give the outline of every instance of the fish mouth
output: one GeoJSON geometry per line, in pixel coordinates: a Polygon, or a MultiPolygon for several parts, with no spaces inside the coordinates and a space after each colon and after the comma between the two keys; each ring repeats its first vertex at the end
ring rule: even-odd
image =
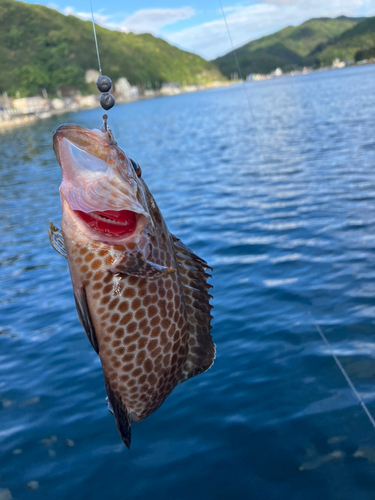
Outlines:
{"type": "Polygon", "coordinates": [[[127,240],[128,236],[137,241],[141,236],[143,231],[151,219],[143,189],[139,184],[134,168],[126,155],[107,134],[96,130],[91,131],[79,126],[63,125],[58,128],[54,135],[54,150],[59,163],[62,169],[63,178],[60,188],[60,193],[64,206],[80,224],[80,230],[87,228],[96,239],[110,242],[114,240],[127,240]]]}
{"type": "Polygon", "coordinates": [[[135,231],[137,227],[137,222],[142,215],[136,213],[129,210],[113,211],[115,210],[108,210],[100,212],[90,212],[88,213],[74,209],[74,213],[88,226],[94,231],[113,238],[121,238],[132,235],[135,231]]]}

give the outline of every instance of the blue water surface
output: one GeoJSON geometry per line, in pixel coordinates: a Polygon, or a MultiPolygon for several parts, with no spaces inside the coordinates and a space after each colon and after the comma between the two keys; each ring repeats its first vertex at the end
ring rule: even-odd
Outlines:
{"type": "Polygon", "coordinates": [[[346,382],[313,324],[319,324],[369,409],[375,416],[375,65],[245,84],[252,107],[252,118],[242,85],[115,106],[110,113],[110,124],[120,146],[142,166],[143,175],[172,231],[213,266],[215,364],[208,372],[177,387],[158,412],[134,427],[130,452],[122,445],[112,416],[107,412],[101,366],[77,319],[66,261],[50,248],[46,230],[50,219],[59,226],[61,214],[58,187],[62,176],[51,146],[52,132],[62,122],[74,122],[93,129],[101,126],[101,110],[83,111],[53,118],[0,135],[0,498],[54,500],[58,499],[251,500],[374,499],[375,486],[375,431],[346,382]]]}

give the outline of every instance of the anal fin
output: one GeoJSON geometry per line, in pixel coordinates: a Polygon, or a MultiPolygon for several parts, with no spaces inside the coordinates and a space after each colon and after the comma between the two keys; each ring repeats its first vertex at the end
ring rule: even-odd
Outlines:
{"type": "Polygon", "coordinates": [[[107,393],[110,411],[114,414],[118,431],[124,443],[129,450],[131,441],[131,423],[128,412],[126,408],[118,399],[112,390],[109,380],[105,376],[105,388],[107,393]]]}
{"type": "Polygon", "coordinates": [[[79,288],[74,290],[74,295],[77,312],[81,323],[90,342],[97,354],[99,354],[99,347],[93,323],[91,317],[88,305],[85,288],[83,286],[79,288]]]}
{"type": "Polygon", "coordinates": [[[50,222],[50,231],[47,230],[49,237],[50,243],[53,249],[58,253],[65,258],[67,258],[67,254],[66,252],[65,245],[63,237],[61,230],[54,226],[52,222],[50,222]]]}

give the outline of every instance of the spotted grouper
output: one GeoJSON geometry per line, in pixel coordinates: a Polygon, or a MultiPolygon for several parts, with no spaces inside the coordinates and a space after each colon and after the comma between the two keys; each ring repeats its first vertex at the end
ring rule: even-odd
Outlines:
{"type": "Polygon", "coordinates": [[[215,347],[210,332],[211,313],[208,265],[168,230],[162,215],[141,175],[141,167],[118,147],[113,135],[105,123],[102,130],[90,130],[74,125],[61,125],[54,134],[53,147],[63,175],[60,191],[63,215],[61,232],[51,222],[49,235],[52,247],[68,260],[78,316],[90,342],[101,360],[109,407],[115,417],[119,433],[126,446],[130,447],[132,423],[143,420],[157,409],[177,385],[209,369],[215,359],[215,347]]]}

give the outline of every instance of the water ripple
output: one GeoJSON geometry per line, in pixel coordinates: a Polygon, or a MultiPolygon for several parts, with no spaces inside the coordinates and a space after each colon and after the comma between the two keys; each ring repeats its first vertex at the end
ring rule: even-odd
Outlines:
{"type": "MultiPolygon", "coordinates": [[[[372,499],[375,476],[371,463],[375,442],[371,427],[314,327],[309,311],[320,324],[358,390],[374,412],[375,224],[374,139],[375,117],[374,66],[245,84],[252,102],[256,128],[244,111],[243,90],[238,86],[116,106],[111,113],[111,126],[120,145],[141,164],[143,174],[172,231],[214,267],[214,336],[217,347],[216,363],[207,373],[178,386],[162,407],[144,422],[134,426],[132,451],[123,450],[112,416],[106,411],[104,386],[99,360],[85,337],[75,311],[67,264],[49,246],[46,230],[50,219],[58,226],[61,215],[58,187],[61,175],[51,148],[51,135],[62,119],[58,116],[26,128],[2,134],[0,148],[0,228],[2,239],[0,250],[0,487],[21,500],[36,497],[26,484],[38,480],[41,499],[122,498],[163,498],[222,500],[250,497],[259,500],[331,498],[372,499]]],[[[99,109],[63,116],[64,120],[93,128],[100,125],[99,109]]]]}

